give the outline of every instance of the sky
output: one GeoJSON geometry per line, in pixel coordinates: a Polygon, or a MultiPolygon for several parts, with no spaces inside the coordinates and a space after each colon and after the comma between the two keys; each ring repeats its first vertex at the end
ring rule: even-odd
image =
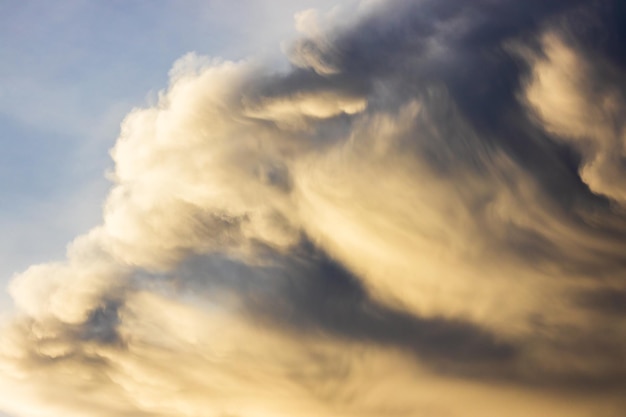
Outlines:
{"type": "MultiPolygon", "coordinates": [[[[235,2],[185,0],[184,8],[178,1],[107,1],[63,0],[55,3],[25,0],[0,2],[0,37],[3,41],[0,50],[0,137],[4,150],[0,156],[0,164],[3,181],[0,190],[0,223],[4,232],[0,238],[0,275],[3,282],[32,264],[63,258],[66,245],[77,235],[98,224],[101,218],[101,206],[111,185],[103,174],[113,166],[107,151],[114,145],[123,117],[134,107],[148,105],[167,84],[169,71],[176,60],[189,52],[237,60],[253,56],[270,61],[276,66],[286,65],[281,58],[281,44],[295,36],[294,13],[318,5],[328,10],[334,2],[305,0],[293,1],[246,0],[235,2]],[[261,35],[254,27],[263,26],[261,35]]],[[[10,299],[4,291],[0,296],[0,305],[10,305],[10,299]]]]}
{"type": "Polygon", "coordinates": [[[626,180],[626,4],[618,0],[387,0],[101,1],[0,1],[0,173],[0,276],[0,415],[4,417],[112,416],[199,417],[410,417],[515,416],[622,417],[626,406],[626,180]]]}

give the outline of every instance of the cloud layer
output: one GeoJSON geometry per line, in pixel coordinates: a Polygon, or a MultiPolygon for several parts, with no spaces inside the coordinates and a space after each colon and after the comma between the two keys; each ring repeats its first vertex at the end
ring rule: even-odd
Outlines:
{"type": "Polygon", "coordinates": [[[311,10],[297,15],[296,23],[303,36],[285,48],[291,67],[278,73],[252,60],[237,62],[187,55],[173,65],[169,85],[152,107],[133,110],[123,122],[119,139],[111,153],[115,166],[101,225],[70,244],[65,262],[33,266],[13,279],[10,289],[18,310],[3,326],[0,347],[0,408],[19,416],[440,416],[482,415],[618,416],[626,390],[626,189],[622,183],[626,148],[624,128],[624,56],[622,51],[624,10],[618,1],[423,1],[362,2],[358,7],[322,15],[311,10]]]}

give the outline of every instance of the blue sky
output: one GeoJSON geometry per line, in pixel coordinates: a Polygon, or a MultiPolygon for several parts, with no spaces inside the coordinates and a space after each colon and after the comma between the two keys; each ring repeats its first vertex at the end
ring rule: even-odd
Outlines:
{"type": "MultiPolygon", "coordinates": [[[[0,139],[3,150],[0,154],[0,228],[4,232],[0,238],[0,281],[5,287],[10,276],[32,264],[63,258],[66,243],[100,221],[101,204],[109,185],[103,174],[110,166],[108,150],[115,142],[121,120],[128,111],[153,99],[158,91],[166,87],[168,71],[175,60],[188,52],[237,60],[251,56],[280,59],[281,42],[294,36],[293,14],[313,6],[325,11],[335,2],[307,0],[289,1],[258,0],[230,1],[166,0],[144,1],[104,1],[66,0],[51,2],[26,0],[0,2],[0,139]]],[[[3,290],[0,303],[5,306],[11,302],[3,290]]]]}

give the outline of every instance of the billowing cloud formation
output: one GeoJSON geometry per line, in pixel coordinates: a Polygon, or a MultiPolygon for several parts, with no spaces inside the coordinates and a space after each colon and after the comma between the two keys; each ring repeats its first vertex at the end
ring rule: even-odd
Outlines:
{"type": "Polygon", "coordinates": [[[72,242],[65,262],[35,266],[14,278],[10,288],[19,312],[3,326],[0,348],[0,409],[23,416],[414,416],[514,415],[617,416],[626,406],[626,215],[624,178],[624,87],[623,8],[617,1],[432,1],[365,3],[348,19],[324,18],[311,11],[298,15],[297,25],[304,35],[286,50],[292,66],[285,72],[273,72],[252,61],[231,62],[186,55],[172,67],[169,87],[153,107],[135,110],[126,117],[112,155],[116,165],[102,225],[72,242]]]}

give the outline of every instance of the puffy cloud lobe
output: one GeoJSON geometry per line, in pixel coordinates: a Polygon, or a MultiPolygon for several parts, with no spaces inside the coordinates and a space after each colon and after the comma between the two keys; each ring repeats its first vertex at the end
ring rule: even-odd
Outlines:
{"type": "Polygon", "coordinates": [[[284,246],[294,240],[288,219],[280,217],[281,205],[287,204],[280,190],[266,176],[280,169],[280,144],[269,143],[269,132],[242,114],[241,101],[237,95],[241,88],[255,73],[250,63],[222,63],[206,66],[195,63],[193,56],[184,60],[192,69],[186,71],[178,63],[169,92],[162,96],[158,108],[135,111],[125,120],[119,142],[111,153],[117,165],[113,177],[119,184],[112,192],[105,208],[105,229],[111,240],[112,251],[129,263],[158,267],[176,262],[188,252],[218,250],[241,246],[251,239],[257,238],[284,246]],[[262,151],[264,144],[277,150],[262,151]],[[197,73],[193,71],[193,65],[201,65],[197,73]]]}
{"type": "Polygon", "coordinates": [[[173,66],[169,87],[152,107],[134,110],[126,117],[114,150],[113,187],[104,208],[103,224],[71,244],[66,262],[35,266],[16,277],[10,287],[20,313],[6,324],[0,346],[0,406],[19,415],[299,416],[342,415],[591,415],[616,413],[624,403],[620,394],[626,384],[623,308],[625,226],[620,182],[623,140],[620,91],[600,81],[621,82],[619,66],[610,60],[594,63],[585,49],[566,44],[562,20],[572,14],[595,10],[582,2],[528,2],[522,9],[517,2],[400,1],[372,5],[334,28],[307,11],[296,19],[303,36],[288,52],[294,67],[283,73],[270,72],[253,62],[231,62],[186,55],[173,66]]]}
{"type": "MultiPolygon", "coordinates": [[[[583,164],[581,168],[581,177],[593,191],[624,203],[625,196],[622,183],[626,141],[622,119],[625,110],[621,90],[594,81],[593,69],[589,65],[578,53],[566,45],[555,34],[545,35],[544,44],[545,58],[536,58],[533,68],[533,77],[526,90],[526,98],[548,130],[574,145],[583,156],[583,164]]],[[[600,74],[608,78],[609,74],[600,74]]]]}
{"type": "Polygon", "coordinates": [[[34,319],[43,320],[51,317],[64,323],[77,324],[87,319],[90,311],[97,307],[105,296],[117,296],[126,285],[125,277],[128,273],[127,267],[113,261],[109,255],[99,246],[100,234],[97,229],[88,234],[79,238],[68,248],[68,261],[33,266],[15,278],[9,288],[18,308],[34,319]]]}

